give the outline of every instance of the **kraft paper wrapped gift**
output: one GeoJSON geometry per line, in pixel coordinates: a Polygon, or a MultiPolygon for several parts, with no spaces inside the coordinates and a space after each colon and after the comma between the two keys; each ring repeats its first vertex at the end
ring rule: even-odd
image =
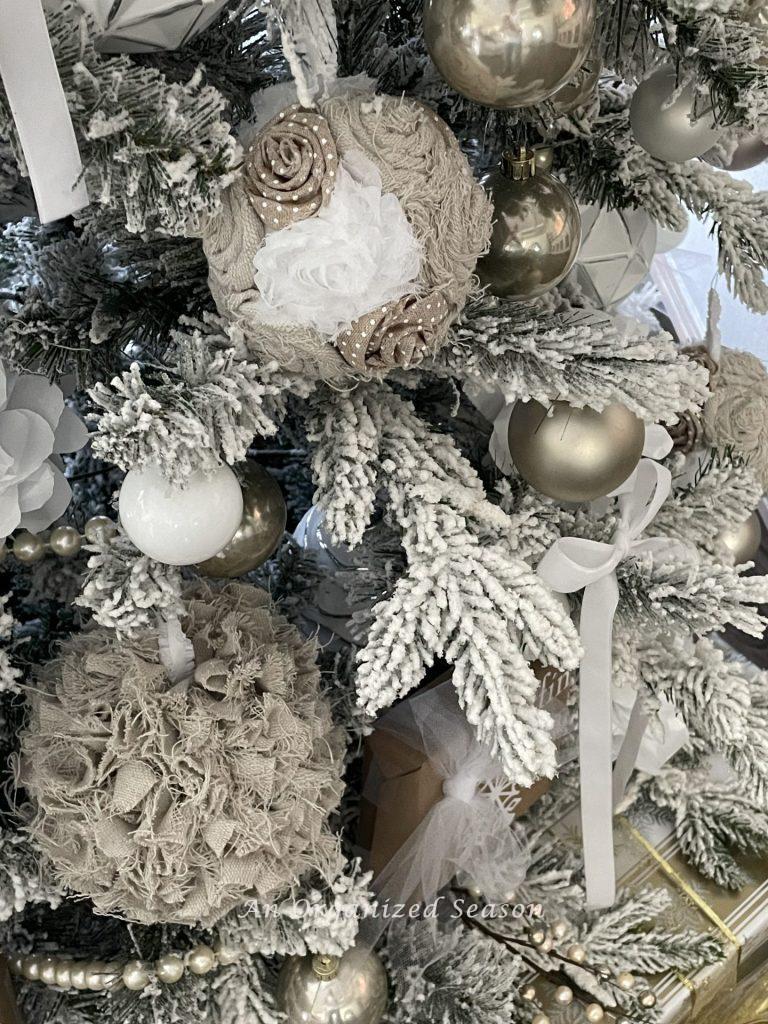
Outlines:
{"type": "MultiPolygon", "coordinates": [[[[381,729],[375,729],[365,740],[364,763],[365,785],[360,814],[359,843],[367,853],[367,867],[377,875],[391,860],[424,820],[428,813],[443,797],[443,778],[422,750],[415,749],[394,733],[381,729]],[[371,791],[371,779],[376,775],[376,803],[365,795],[371,791]]],[[[534,670],[541,681],[538,698],[539,706],[544,707],[561,723],[568,714],[567,701],[574,683],[574,675],[541,666],[534,670]]],[[[549,789],[550,781],[543,778],[525,790],[499,783],[492,790],[511,817],[519,817],[549,789]]],[[[429,684],[429,688],[434,688],[450,680],[450,671],[429,684]]],[[[563,749],[561,763],[572,753],[563,749]]]]}
{"type": "MultiPolygon", "coordinates": [[[[752,983],[751,979],[766,969],[768,962],[768,860],[755,856],[744,856],[738,859],[749,880],[739,892],[728,892],[702,876],[684,860],[671,828],[657,821],[632,822],[621,816],[615,819],[614,832],[619,887],[634,890],[665,888],[672,895],[670,906],[657,923],[675,930],[690,928],[715,935],[723,942],[724,960],[686,976],[671,971],[656,977],[652,986],[658,998],[659,1024],[745,1024],[754,1018],[737,1016],[737,1006],[752,983]]],[[[580,851],[581,845],[578,813],[572,812],[561,823],[559,829],[565,842],[580,851]]],[[[553,1003],[545,1008],[553,1024],[564,1024],[573,1020],[553,1003]]],[[[604,1024],[613,1024],[614,1017],[607,1012],[604,1024]]]]}

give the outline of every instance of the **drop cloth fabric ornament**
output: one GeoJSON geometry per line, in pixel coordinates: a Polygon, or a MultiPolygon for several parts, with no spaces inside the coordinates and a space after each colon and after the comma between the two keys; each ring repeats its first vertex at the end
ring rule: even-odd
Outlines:
{"type": "Polygon", "coordinates": [[[593,304],[604,310],[622,301],[648,276],[657,244],[657,225],[643,209],[606,210],[596,205],[581,207],[582,237],[574,271],[578,283],[593,304]]]}
{"type": "Polygon", "coordinates": [[[393,367],[413,364],[439,348],[472,287],[476,261],[490,238],[491,207],[448,126],[419,101],[384,96],[348,95],[322,100],[315,111],[293,105],[269,122],[247,149],[243,176],[224,194],[222,212],[205,226],[203,241],[210,268],[209,284],[220,313],[239,325],[252,352],[278,361],[284,369],[337,384],[383,374],[393,367]],[[315,314],[324,318],[320,329],[307,310],[294,319],[276,322],[275,310],[265,316],[265,301],[274,306],[276,291],[260,293],[260,281],[268,282],[284,296],[312,293],[315,314]],[[328,213],[340,180],[358,215],[334,226],[328,213]],[[290,242],[293,231],[317,248],[290,242]],[[272,233],[287,235],[278,245],[272,233]],[[309,226],[312,218],[320,220],[322,227],[309,226]],[[371,224],[361,231],[360,217],[371,224]]]}
{"type": "Polygon", "coordinates": [[[17,776],[30,796],[28,829],[49,862],[62,885],[93,900],[97,911],[141,923],[211,924],[249,897],[264,903],[289,895],[305,872],[331,878],[340,869],[338,843],[328,830],[327,815],[340,801],[343,744],[320,690],[314,643],[305,641],[273,608],[265,591],[232,583],[219,591],[200,585],[185,594],[187,613],[181,624],[194,649],[194,674],[174,683],[164,669],[156,631],[144,630],[136,639],[117,641],[113,630],[101,628],[78,634],[64,645],[58,658],[43,668],[31,699],[30,725],[23,737],[17,776]]]}
{"type": "Polygon", "coordinates": [[[75,413],[65,405],[63,393],[60,388],[37,375],[10,373],[0,361],[0,537],[4,538],[19,527],[35,533],[45,529],[65,511],[71,498],[71,490],[55,456],[79,450],[87,441],[87,431],[75,413]]]}
{"type": "Polygon", "coordinates": [[[76,0],[79,6],[92,17],[99,31],[96,45],[98,50],[108,53],[135,53],[180,49],[195,35],[207,27],[227,5],[228,0],[76,0]]]}
{"type": "Polygon", "coordinates": [[[768,490],[768,372],[759,358],[751,353],[723,347],[720,352],[717,375],[712,393],[705,404],[702,415],[704,434],[707,443],[718,448],[732,447],[736,452],[749,460],[749,466],[764,488],[768,490]]]}

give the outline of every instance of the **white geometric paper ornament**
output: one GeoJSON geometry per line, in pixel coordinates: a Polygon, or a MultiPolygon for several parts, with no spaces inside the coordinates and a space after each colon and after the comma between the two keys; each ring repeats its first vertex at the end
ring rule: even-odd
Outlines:
{"type": "Polygon", "coordinates": [[[80,7],[94,18],[100,33],[97,43],[97,50],[109,53],[135,53],[178,49],[196,34],[208,26],[226,5],[229,0],[77,0],[80,7]]]}
{"type": "Polygon", "coordinates": [[[650,273],[651,262],[656,251],[657,225],[643,209],[606,210],[597,205],[580,207],[582,222],[582,241],[575,268],[577,282],[593,304],[602,309],[607,309],[626,298],[650,273]]]}

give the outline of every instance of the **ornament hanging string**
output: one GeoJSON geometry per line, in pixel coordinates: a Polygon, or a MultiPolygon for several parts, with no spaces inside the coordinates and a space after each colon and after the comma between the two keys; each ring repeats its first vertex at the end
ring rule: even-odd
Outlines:
{"type": "Polygon", "coordinates": [[[83,169],[71,118],[53,54],[41,0],[0,0],[0,73],[17,131],[42,223],[54,221],[79,211],[90,203],[83,176],[83,169]]]}
{"type": "Polygon", "coordinates": [[[559,538],[544,556],[538,568],[539,575],[556,591],[564,594],[584,590],[581,613],[581,638],[584,649],[580,672],[579,738],[581,785],[581,809],[587,901],[588,907],[607,907],[614,903],[616,887],[613,848],[613,808],[623,794],[634,765],[647,723],[639,694],[612,774],[612,629],[619,598],[616,568],[627,556],[648,555],[655,559],[673,556],[690,558],[689,549],[681,543],[661,537],[647,538],[642,537],[671,491],[671,472],[651,459],[642,458],[632,479],[631,490],[619,495],[620,521],[610,544],[576,537],[559,538]]]}

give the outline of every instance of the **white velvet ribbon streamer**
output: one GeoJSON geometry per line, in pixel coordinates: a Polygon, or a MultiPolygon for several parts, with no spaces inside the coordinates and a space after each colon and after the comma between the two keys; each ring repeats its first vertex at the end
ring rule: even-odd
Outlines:
{"type": "MultiPolygon", "coordinates": [[[[484,782],[490,789],[504,772],[485,746],[479,744],[457,700],[453,684],[449,681],[413,697],[392,709],[377,724],[377,728],[391,732],[413,749],[424,754],[443,781],[443,798],[433,805],[414,832],[374,880],[373,887],[380,907],[389,908],[389,915],[398,904],[429,903],[456,874],[466,873],[489,901],[505,901],[524,880],[531,856],[513,823],[512,815],[492,794],[479,788],[484,782]]],[[[367,945],[375,943],[392,918],[381,912],[377,917],[365,920],[360,939],[367,945]]],[[[375,771],[364,795],[374,803],[378,803],[377,780],[375,771]]]]}
{"type": "Polygon", "coordinates": [[[72,122],[51,46],[41,0],[0,0],[0,73],[19,137],[36,201],[40,222],[45,223],[70,215],[88,205],[89,199],[85,183],[82,179],[82,165],[72,122]]]}
{"type": "Polygon", "coordinates": [[[655,559],[690,554],[684,545],[666,538],[646,538],[642,536],[671,491],[671,474],[667,468],[644,457],[619,498],[620,520],[610,544],[576,537],[559,538],[544,556],[538,568],[539,575],[554,590],[563,594],[583,590],[580,626],[584,654],[580,671],[580,736],[581,808],[587,899],[589,907],[609,907],[615,900],[615,871],[612,829],[614,803],[620,800],[633,769],[647,722],[639,696],[631,714],[630,721],[612,776],[612,629],[619,593],[615,569],[627,556],[646,554],[655,559]]]}

